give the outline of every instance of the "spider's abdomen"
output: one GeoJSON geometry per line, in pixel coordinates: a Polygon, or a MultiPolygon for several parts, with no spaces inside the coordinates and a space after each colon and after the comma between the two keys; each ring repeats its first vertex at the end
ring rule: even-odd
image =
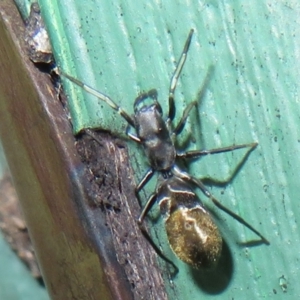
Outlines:
{"type": "Polygon", "coordinates": [[[198,205],[193,208],[180,207],[173,211],[165,221],[166,230],[170,246],[176,255],[184,262],[196,268],[212,268],[217,264],[222,250],[222,239],[218,229],[208,212],[198,205]]]}
{"type": "Polygon", "coordinates": [[[169,243],[173,251],[181,260],[195,268],[213,268],[217,263],[221,254],[222,248],[222,238],[219,231],[210,214],[204,207],[201,201],[192,189],[191,185],[186,181],[180,178],[173,176],[164,181],[157,190],[159,203],[161,212],[165,220],[165,225],[169,243]]]}

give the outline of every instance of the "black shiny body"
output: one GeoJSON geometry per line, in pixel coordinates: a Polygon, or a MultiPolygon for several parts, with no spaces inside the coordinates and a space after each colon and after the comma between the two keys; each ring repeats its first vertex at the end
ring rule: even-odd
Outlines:
{"type": "Polygon", "coordinates": [[[195,186],[218,207],[244,225],[260,237],[263,243],[269,244],[268,240],[264,238],[261,234],[242,218],[224,206],[211,194],[200,180],[179,169],[178,161],[183,159],[196,158],[206,155],[232,151],[243,148],[249,148],[249,152],[256,147],[257,143],[244,144],[208,150],[195,150],[179,153],[175,147],[176,136],[181,133],[192,108],[196,106],[196,101],[191,102],[184,110],[183,114],[175,127],[173,123],[176,111],[174,97],[177,83],[186,59],[192,36],[194,30],[191,30],[187,39],[176,68],[170,81],[169,94],[169,112],[164,119],[161,106],[157,100],[157,91],[153,89],[137,97],[134,103],[134,115],[131,116],[119,106],[109,97],[99,92],[78,80],[62,72],[62,75],[106,103],[126,120],[128,124],[126,133],[133,140],[142,145],[150,167],[136,188],[137,197],[139,192],[152,177],[155,172],[159,172],[161,179],[158,183],[156,190],[149,198],[138,219],[138,223],[144,235],[162,258],[174,265],[160,250],[151,239],[143,225],[143,220],[155,203],[159,202],[161,212],[164,216],[167,234],[170,245],[176,255],[182,260],[195,268],[210,267],[215,266],[220,256],[222,245],[222,239],[218,229],[211,217],[193,190],[195,186]],[[135,129],[135,135],[130,132],[131,128],[135,129]]]}
{"type": "Polygon", "coordinates": [[[156,90],[151,90],[154,103],[149,105],[142,105],[144,98],[140,97],[135,100],[135,108],[134,121],[136,133],[143,147],[151,167],[156,171],[169,171],[175,162],[176,154],[175,147],[165,121],[163,119],[161,107],[157,100],[157,94],[156,90]]]}

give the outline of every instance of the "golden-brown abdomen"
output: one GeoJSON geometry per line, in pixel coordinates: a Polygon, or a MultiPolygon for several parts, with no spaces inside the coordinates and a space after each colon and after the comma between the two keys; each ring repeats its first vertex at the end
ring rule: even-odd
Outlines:
{"type": "Polygon", "coordinates": [[[180,206],[175,210],[171,212],[165,222],[168,237],[170,245],[175,254],[184,262],[196,268],[212,268],[218,263],[222,248],[222,239],[218,229],[214,223],[209,213],[203,207],[197,205],[192,208],[188,208],[180,206]]]}

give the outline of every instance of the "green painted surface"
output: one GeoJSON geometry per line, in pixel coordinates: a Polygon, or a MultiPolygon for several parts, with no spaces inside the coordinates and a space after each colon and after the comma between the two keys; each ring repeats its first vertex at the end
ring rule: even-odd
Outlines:
{"type": "Polygon", "coordinates": [[[39,283],[33,278],[28,270],[25,266],[10,248],[4,239],[0,232],[0,247],[1,251],[0,262],[1,266],[0,277],[0,299],[7,300],[45,300],[49,299],[49,298],[45,289],[39,285],[39,283]]]}
{"type": "MultiPolygon", "coordinates": [[[[99,1],[58,1],[40,0],[40,4],[50,33],[57,62],[63,70],[105,93],[131,113],[134,99],[140,92],[154,88],[158,89],[160,101],[166,111],[169,81],[190,28],[195,29],[190,51],[176,94],[177,118],[187,102],[194,100],[207,74],[208,69],[212,67],[197,113],[191,116],[192,126],[187,126],[185,133],[198,141],[187,144],[189,148],[212,148],[255,141],[260,145],[251,154],[239,172],[228,185],[208,187],[220,201],[242,216],[264,234],[271,242],[271,246],[241,247],[237,243],[257,238],[254,234],[228,216],[214,208],[205,198],[201,197],[213,211],[229,249],[216,272],[212,273],[195,272],[172,256],[164,237],[165,233],[160,223],[156,224],[159,240],[166,254],[173,258],[181,270],[170,286],[170,299],[273,299],[300,295],[299,274],[299,237],[300,207],[298,185],[300,162],[298,158],[300,137],[299,126],[300,117],[299,98],[299,64],[300,4],[296,1],[252,1],[247,3],[242,1],[99,1]]],[[[127,123],[105,105],[68,82],[64,82],[69,97],[71,114],[75,132],[87,126],[99,126],[110,129],[117,134],[123,133],[127,123]]],[[[230,154],[222,154],[204,158],[192,164],[190,171],[197,177],[210,177],[222,181],[231,174],[246,152],[241,150],[230,154]]],[[[129,143],[133,165],[139,179],[147,166],[141,152],[133,143],[129,143]]]]}
{"type": "Polygon", "coordinates": [[[28,15],[29,17],[31,3],[37,2],[33,0],[16,0],[14,1],[23,19],[27,19],[28,15]]]}

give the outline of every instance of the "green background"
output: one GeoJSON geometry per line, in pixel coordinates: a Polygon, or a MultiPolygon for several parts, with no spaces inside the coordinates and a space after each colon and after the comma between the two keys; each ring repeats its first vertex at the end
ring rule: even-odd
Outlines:
{"type": "MultiPolygon", "coordinates": [[[[181,1],[66,1],[40,0],[40,5],[50,34],[57,63],[66,72],[107,94],[128,111],[132,112],[133,101],[140,92],[154,88],[158,90],[160,102],[166,112],[169,82],[190,28],[196,29],[176,94],[177,118],[187,103],[195,99],[206,78],[207,80],[198,110],[192,116],[182,138],[191,137],[191,142],[186,144],[190,149],[211,148],[256,141],[260,144],[251,154],[239,172],[227,186],[209,186],[209,190],[224,204],[242,216],[270,240],[271,246],[241,247],[239,243],[257,238],[254,234],[231,218],[215,208],[200,194],[199,195],[215,215],[226,244],[225,253],[216,272],[209,273],[195,272],[174,257],[166,241],[162,221],[154,225],[164,252],[181,268],[178,276],[169,282],[170,299],[281,299],[285,296],[300,296],[299,243],[300,199],[298,189],[300,162],[298,158],[300,135],[299,131],[300,115],[299,101],[300,5],[298,1],[181,1]]],[[[105,105],[68,82],[64,82],[69,99],[74,132],[88,126],[102,126],[117,134],[124,133],[127,123],[105,105]]],[[[222,181],[229,177],[246,152],[241,150],[234,153],[216,155],[193,162],[189,171],[199,178],[207,177],[222,181]]],[[[147,167],[142,151],[130,142],[131,158],[138,182],[147,167]]],[[[146,195],[152,190],[156,180],[146,190],[146,195]]]]}

